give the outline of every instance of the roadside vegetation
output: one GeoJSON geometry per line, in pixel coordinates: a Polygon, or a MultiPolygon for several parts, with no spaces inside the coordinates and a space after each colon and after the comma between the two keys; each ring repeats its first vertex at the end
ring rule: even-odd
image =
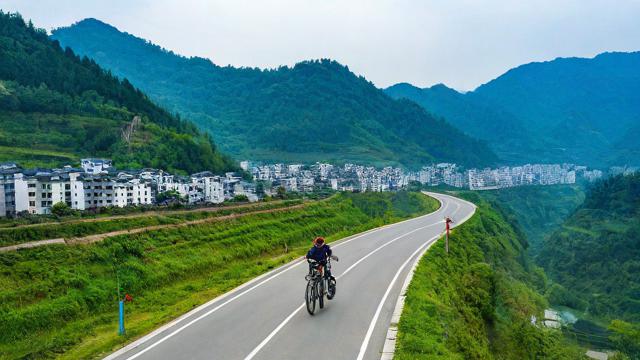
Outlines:
{"type": "Polygon", "coordinates": [[[58,238],[75,238],[90,235],[107,233],[113,231],[137,229],[151,226],[177,224],[204,219],[221,217],[233,214],[242,214],[257,211],[283,208],[302,204],[303,200],[288,200],[290,201],[260,203],[239,207],[217,208],[212,210],[176,211],[163,213],[143,214],[136,216],[117,217],[102,219],[92,219],[72,220],[59,223],[48,223],[28,225],[9,228],[0,228],[0,246],[4,246],[39,240],[58,238]]]}
{"type": "Polygon", "coordinates": [[[379,226],[433,211],[439,206],[437,201],[418,193],[399,192],[393,193],[338,194],[326,200],[308,203],[301,207],[271,213],[249,214],[243,217],[188,226],[113,237],[91,245],[67,246],[55,245],[0,254],[0,354],[7,358],[97,358],[256,276],[302,255],[315,236],[322,235],[331,241],[379,226]],[[127,305],[127,336],[117,336],[117,279],[123,291],[133,296],[133,302],[127,305]]]}
{"type": "Polygon", "coordinates": [[[435,244],[421,260],[408,290],[403,314],[400,320],[396,359],[582,359],[582,351],[576,346],[565,341],[560,331],[541,327],[542,312],[549,304],[540,293],[546,286],[544,272],[532,264],[526,253],[527,241],[516,222],[510,222],[503,212],[476,194],[467,192],[464,196],[478,205],[477,213],[468,221],[453,231],[450,240],[450,253],[446,255],[442,240],[435,244]],[[532,325],[530,316],[537,316],[537,325],[532,325]]]}

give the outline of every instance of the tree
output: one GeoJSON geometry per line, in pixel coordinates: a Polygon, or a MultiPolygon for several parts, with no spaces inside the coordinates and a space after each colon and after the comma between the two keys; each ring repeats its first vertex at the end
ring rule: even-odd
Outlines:
{"type": "Polygon", "coordinates": [[[76,212],[72,209],[64,202],[59,202],[55,204],[54,204],[51,209],[52,214],[53,214],[59,217],[65,216],[72,215],[76,212]]]}
{"type": "Polygon", "coordinates": [[[609,338],[618,350],[629,356],[632,359],[640,359],[640,326],[620,320],[613,320],[610,324],[608,329],[613,333],[609,338]]]}
{"type": "Polygon", "coordinates": [[[233,199],[231,200],[234,202],[248,202],[249,200],[247,196],[243,194],[239,195],[235,195],[233,199]]]}
{"type": "Polygon", "coordinates": [[[160,204],[165,203],[169,204],[170,203],[180,203],[186,200],[175,190],[168,190],[170,191],[160,192],[156,197],[156,201],[160,204]]]}
{"type": "Polygon", "coordinates": [[[262,181],[258,181],[256,185],[256,195],[261,198],[263,197],[265,193],[264,188],[264,182],[262,181]]]}

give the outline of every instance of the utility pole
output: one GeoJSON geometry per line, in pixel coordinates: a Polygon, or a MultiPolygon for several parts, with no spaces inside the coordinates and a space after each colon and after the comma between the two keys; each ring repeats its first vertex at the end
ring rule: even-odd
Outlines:
{"type": "Polygon", "coordinates": [[[446,228],[446,236],[445,245],[446,253],[449,253],[449,241],[450,225],[453,221],[448,217],[445,218],[446,228]]]}

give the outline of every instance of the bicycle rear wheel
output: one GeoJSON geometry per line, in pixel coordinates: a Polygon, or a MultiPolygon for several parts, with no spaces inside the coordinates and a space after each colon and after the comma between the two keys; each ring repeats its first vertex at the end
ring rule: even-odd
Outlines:
{"type": "Polygon", "coordinates": [[[313,315],[315,311],[316,301],[316,290],[315,281],[313,280],[309,280],[306,287],[305,296],[306,307],[309,314],[313,315]]]}

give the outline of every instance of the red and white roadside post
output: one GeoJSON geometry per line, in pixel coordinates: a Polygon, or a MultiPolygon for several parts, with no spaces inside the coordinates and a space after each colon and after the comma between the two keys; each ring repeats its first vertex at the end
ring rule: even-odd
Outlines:
{"type": "Polygon", "coordinates": [[[450,224],[454,221],[447,217],[445,218],[446,228],[446,233],[445,248],[447,253],[449,253],[449,242],[450,224]]]}

